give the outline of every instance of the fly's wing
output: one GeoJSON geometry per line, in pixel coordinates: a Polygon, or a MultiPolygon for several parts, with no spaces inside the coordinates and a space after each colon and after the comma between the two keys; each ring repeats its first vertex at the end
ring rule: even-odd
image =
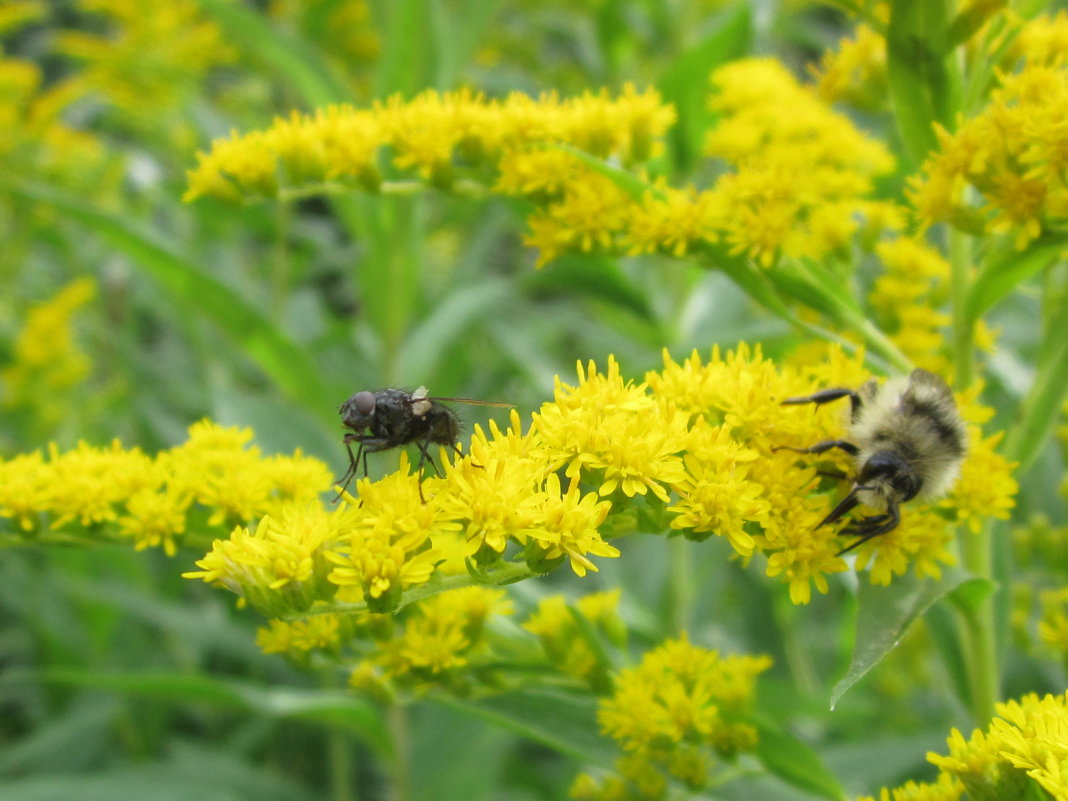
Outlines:
{"type": "Polygon", "coordinates": [[[475,399],[448,397],[443,397],[433,396],[425,399],[430,401],[441,402],[464,403],[464,404],[503,408],[514,408],[515,404],[503,402],[477,400],[475,399]]]}

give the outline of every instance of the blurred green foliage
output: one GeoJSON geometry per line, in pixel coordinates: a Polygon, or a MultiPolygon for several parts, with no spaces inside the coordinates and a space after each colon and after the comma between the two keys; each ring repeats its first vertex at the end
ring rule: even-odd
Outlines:
{"type": "MultiPolygon", "coordinates": [[[[337,405],[359,388],[427,385],[434,394],[505,400],[530,411],[551,395],[554,375],[572,376],[575,361],[614,355],[631,377],[660,364],[663,347],[678,355],[747,340],[780,355],[804,340],[782,320],[757,306],[723,274],[661,259],[562,259],[535,273],[535,254],[520,244],[524,208],[503,199],[469,201],[436,194],[379,198],[350,196],[263,205],[184,204],[185,172],[215,137],[266,126],[272,118],[342,100],[363,105],[398,92],[471,85],[490,94],[655,84],[680,112],[663,167],[675,186],[703,177],[699,136],[711,117],[703,101],[711,68],[744,54],[771,53],[799,71],[852,28],[840,11],[822,4],[627,0],[568,2],[440,0],[204,0],[162,3],[10,2],[0,8],[3,65],[0,74],[0,266],[0,367],[16,363],[16,342],[32,310],[81,277],[92,276],[97,293],[61,323],[89,366],[77,382],[0,382],[0,455],[120,438],[149,452],[177,444],[197,418],[251,427],[265,453],[305,450],[344,472],[337,405]]],[[[607,761],[590,706],[566,697],[474,701],[443,698],[385,709],[339,689],[345,677],[306,675],[255,648],[256,617],[216,591],[178,578],[200,553],[158,554],[109,546],[92,549],[4,549],[0,560],[0,799],[287,799],[562,799],[579,766],[607,761]]],[[[956,647],[944,611],[932,613],[830,714],[830,690],[850,664],[852,591],[844,582],[800,609],[756,570],[728,561],[726,543],[673,541],[670,560],[660,542],[637,541],[582,589],[626,587],[622,610],[642,648],[686,628],[694,640],[775,658],[760,698],[763,715],[805,740],[845,788],[864,791],[922,774],[924,752],[940,747],[951,725],[971,725],[945,688],[964,674],[933,670],[925,654],[956,647]]],[[[1003,343],[984,378],[1005,423],[1035,371],[1037,292],[1026,288],[994,312],[1003,343]]],[[[802,778],[743,777],[711,798],[838,796],[816,759],[790,751],[802,778]]],[[[1063,522],[1062,453],[1044,438],[1018,500],[1021,513],[1063,522]]],[[[1007,691],[1063,691],[1062,667],[1021,650],[1006,658],[1007,691]]],[[[517,588],[523,603],[575,582],[574,577],[517,588]]],[[[890,120],[873,112],[864,125],[892,139],[890,120]]],[[[395,469],[395,452],[371,458],[375,474],[395,469]]],[[[904,146],[922,153],[924,134],[906,128],[904,146]]],[[[468,427],[489,417],[475,408],[463,411],[468,427]]]]}

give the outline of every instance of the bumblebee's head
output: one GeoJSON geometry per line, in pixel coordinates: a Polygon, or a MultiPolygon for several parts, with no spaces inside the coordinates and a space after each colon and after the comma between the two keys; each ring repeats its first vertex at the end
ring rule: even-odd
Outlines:
{"type": "Polygon", "coordinates": [[[860,469],[856,484],[878,492],[887,498],[902,502],[908,501],[915,497],[922,487],[922,480],[907,460],[894,451],[879,451],[871,455],[860,469]]]}

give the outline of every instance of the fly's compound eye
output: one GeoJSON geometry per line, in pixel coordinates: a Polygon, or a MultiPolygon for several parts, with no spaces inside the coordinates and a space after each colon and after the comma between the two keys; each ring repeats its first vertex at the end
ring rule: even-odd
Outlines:
{"type": "Polygon", "coordinates": [[[358,413],[365,416],[370,414],[375,410],[376,400],[374,393],[365,390],[357,393],[353,398],[353,403],[358,413]]]}

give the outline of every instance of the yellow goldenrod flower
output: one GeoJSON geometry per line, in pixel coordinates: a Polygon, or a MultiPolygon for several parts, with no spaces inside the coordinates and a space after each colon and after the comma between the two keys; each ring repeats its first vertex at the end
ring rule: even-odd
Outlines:
{"type": "Polygon", "coordinates": [[[603,523],[611,507],[609,502],[598,502],[598,495],[594,493],[581,494],[577,480],[572,479],[566,493],[561,492],[559,477],[554,473],[547,478],[542,502],[536,513],[537,523],[528,529],[527,535],[546,551],[544,559],[549,560],[567,556],[574,572],[582,578],[589,569],[596,572],[598,568],[585,554],[605,557],[616,557],[620,554],[619,550],[603,541],[597,529],[603,523]]]}
{"type": "Polygon", "coordinates": [[[986,730],[975,730],[969,740],[954,728],[947,740],[948,754],[928,753],[927,759],[941,771],[936,782],[929,784],[909,783],[900,788],[881,790],[880,799],[899,801],[957,799],[966,792],[968,798],[1012,799],[1037,797],[1043,790],[1055,799],[1068,799],[1068,699],[1063,695],[1048,695],[1043,698],[1031,694],[1019,699],[995,705],[996,716],[986,730]]]}
{"type": "Polygon", "coordinates": [[[99,93],[129,114],[144,116],[166,110],[176,104],[183,94],[195,91],[207,70],[233,60],[235,54],[215,24],[206,17],[197,3],[189,0],[174,0],[146,15],[143,5],[135,0],[78,0],[82,9],[102,16],[114,27],[105,35],[83,31],[63,31],[55,37],[59,52],[83,62],[83,67],[75,81],[87,92],[99,93]]]}
{"type": "Polygon", "coordinates": [[[76,343],[72,322],[75,313],[95,296],[97,286],[91,278],[81,278],[67,285],[49,300],[31,307],[24,325],[15,340],[13,363],[0,369],[0,402],[6,408],[29,407],[48,429],[67,414],[67,392],[86,378],[90,367],[88,359],[76,343]]]}
{"type": "MultiPolygon", "coordinates": [[[[500,101],[489,100],[467,89],[446,93],[427,91],[406,102],[396,97],[366,110],[341,105],[309,116],[294,115],[265,130],[214,142],[210,152],[200,154],[198,167],[190,172],[187,200],[208,194],[236,200],[245,197],[274,197],[278,192],[331,181],[377,190],[381,180],[377,165],[379,154],[391,148],[395,170],[412,172],[431,183],[448,189],[462,176],[493,186],[496,174],[521,175],[523,167],[502,168],[501,163],[539,146],[557,144],[575,146],[601,158],[615,157],[627,164],[645,160],[656,152],[656,142],[675,118],[671,108],[663,106],[654,90],[639,92],[628,85],[618,98],[589,94],[566,100],[548,94],[535,99],[515,93],[500,101]]],[[[513,191],[524,186],[523,179],[503,177],[504,185],[513,191]]],[[[541,187],[528,187],[539,194],[541,187]]]]}
{"type": "Polygon", "coordinates": [[[401,470],[377,482],[361,479],[357,484],[358,501],[348,494],[344,498],[351,515],[339,531],[339,543],[325,556],[334,565],[329,575],[329,581],[340,587],[339,600],[351,602],[366,602],[372,611],[385,612],[397,607],[404,588],[429,581],[441,554],[430,547],[432,537],[438,533],[455,531],[459,526],[437,501],[423,503],[420,493],[420,475],[410,472],[406,456],[401,461],[401,470]]]}
{"type": "MultiPolygon", "coordinates": [[[[894,790],[881,789],[878,801],[959,801],[965,790],[965,785],[955,776],[940,774],[937,780],[933,783],[928,783],[909,781],[894,790]]],[[[876,801],[873,796],[859,796],[856,801],[876,801]]]]}
{"type": "Polygon", "coordinates": [[[958,521],[965,524],[973,532],[979,532],[984,518],[1008,519],[1010,511],[1014,508],[1018,484],[1012,473],[1017,464],[1008,462],[1006,458],[995,450],[1002,439],[1004,432],[999,432],[984,438],[978,426],[971,424],[968,428],[969,450],[962,467],[960,476],[947,497],[939,504],[942,508],[950,510],[958,521]]]}
{"type": "Polygon", "coordinates": [[[49,470],[39,451],[28,454],[16,456],[9,460],[0,460],[0,518],[11,518],[22,532],[31,533],[38,525],[38,515],[49,508],[54,498],[50,481],[49,470]]]}
{"type": "MultiPolygon", "coordinates": [[[[597,654],[572,613],[572,609],[563,595],[554,595],[540,600],[536,609],[522,625],[524,629],[537,637],[546,656],[555,670],[580,679],[596,691],[604,691],[610,686],[605,665],[600,664],[597,654]]],[[[618,613],[618,605],[621,593],[617,590],[589,594],[579,599],[573,606],[591,626],[595,633],[602,635],[610,641],[619,644],[625,631],[618,613]]]]}
{"type": "Polygon", "coordinates": [[[524,236],[523,243],[539,249],[538,266],[549,262],[562,253],[575,252],[581,253],[610,252],[614,249],[616,238],[623,233],[627,225],[630,197],[612,181],[588,170],[581,178],[568,186],[562,197],[528,217],[529,233],[524,236]]]}
{"type": "Polygon", "coordinates": [[[19,29],[27,23],[38,20],[46,16],[48,10],[47,5],[43,0],[8,0],[0,10],[0,32],[8,32],[19,29]]]}
{"type": "Polygon", "coordinates": [[[669,776],[696,790],[706,786],[716,756],[729,757],[756,747],[757,730],[745,720],[754,696],[756,677],[771,665],[770,657],[726,656],[692,645],[684,636],[645,654],[640,665],[616,673],[612,695],[599,703],[598,719],[602,732],[616,740],[625,754],[616,767],[621,776],[639,787],[642,792],[661,787],[669,776]]]}
{"type": "Polygon", "coordinates": [[[670,498],[664,484],[676,484],[685,479],[685,473],[681,457],[686,431],[686,415],[656,402],[646,391],[646,384],[636,385],[621,378],[618,363],[609,357],[607,373],[601,376],[592,362],[585,368],[578,364],[579,385],[574,388],[557,380],[553,401],[533,415],[533,424],[545,445],[544,455],[554,470],[565,465],[568,478],[592,474],[599,476],[599,493],[605,497],[618,489],[629,498],[651,492],[665,503],[670,498]]]}
{"type": "Polygon", "coordinates": [[[314,650],[331,650],[336,648],[340,641],[340,627],[339,616],[332,614],[309,615],[306,619],[289,622],[280,620],[271,620],[266,628],[262,627],[257,630],[256,643],[264,653],[283,653],[306,652],[314,650]]]}
{"type": "Polygon", "coordinates": [[[706,140],[706,154],[724,159],[735,171],[723,177],[712,191],[724,195],[717,205],[723,216],[717,223],[732,251],[770,266],[779,254],[819,258],[846,246],[857,226],[854,216],[866,209],[873,178],[893,168],[893,159],[882,144],[861,134],[846,117],[835,113],[808,88],[800,85],[781,64],[771,59],[744,59],[724,66],[713,74],[712,109],[722,116],[706,140]]]}
{"type": "Polygon", "coordinates": [[[177,551],[176,538],[180,538],[186,533],[187,515],[193,499],[188,493],[170,488],[160,490],[156,481],[126,499],[126,514],[118,519],[120,536],[127,537],[134,541],[135,550],[142,550],[149,547],[162,547],[168,556],[173,556],[177,551]]]}
{"type": "Polygon", "coordinates": [[[1034,64],[1063,64],[1068,57],[1068,14],[1062,9],[1052,16],[1045,14],[1039,15],[1030,20],[1020,28],[1007,53],[1007,61],[1021,60],[1034,64]]]}
{"type": "Polygon", "coordinates": [[[114,188],[121,176],[118,170],[106,171],[117,164],[117,160],[108,155],[101,141],[91,134],[68,127],[63,118],[71,104],[82,98],[83,94],[69,83],[43,89],[43,74],[35,63],[11,58],[0,58],[0,164],[11,176],[30,176],[36,181],[46,181],[99,198],[104,191],[114,188]]]}
{"type": "Polygon", "coordinates": [[[699,540],[714,534],[727,537],[735,551],[743,557],[751,556],[755,546],[754,539],[744,529],[746,523],[767,527],[771,505],[763,496],[763,487],[747,479],[749,464],[760,457],[755,450],[745,448],[730,436],[725,426],[710,427],[702,417],[691,430],[684,459],[687,477],[674,487],[680,497],[679,503],[667,509],[677,515],[670,522],[672,528],[683,529],[692,532],[691,538],[699,540]]]}
{"type": "Polygon", "coordinates": [[[657,193],[647,192],[639,207],[631,209],[622,239],[631,255],[659,252],[682,258],[701,243],[715,243],[719,238],[717,223],[727,215],[721,205],[728,201],[721,193],[699,192],[692,187],[681,190],[657,183],[657,193]]]}
{"type": "Polygon", "coordinates": [[[113,522],[118,519],[118,505],[133,495],[154,486],[155,474],[151,467],[151,459],[136,449],[125,451],[116,439],[109,447],[95,448],[81,441],[75,449],[62,453],[54,443],[49,446],[49,510],[53,512],[52,529],[59,529],[75,521],[82,526],[113,522]]]}
{"type": "Polygon", "coordinates": [[[350,685],[366,689],[377,689],[386,682],[417,690],[429,684],[440,684],[459,690],[470,678],[467,669],[492,656],[486,637],[486,628],[492,617],[512,614],[513,608],[502,590],[475,586],[440,594],[405,608],[391,638],[381,641],[375,654],[359,664],[350,676],[350,685]]]}
{"type": "Polygon", "coordinates": [[[325,465],[298,452],[292,456],[261,457],[256,448],[245,448],[253,433],[204,421],[191,427],[188,442],[150,458],[136,449],[125,450],[117,441],[102,449],[83,443],[64,453],[54,444],[49,446],[47,460],[39,452],[0,461],[0,519],[11,518],[21,536],[93,539],[128,539],[136,549],[160,547],[173,556],[179,543],[190,535],[209,535],[211,528],[251,523],[265,513],[280,514],[286,526],[293,523],[289,512],[280,511],[287,504],[306,505],[329,487],[330,476],[325,465]]]}
{"type": "Polygon", "coordinates": [[[287,503],[275,513],[262,516],[254,531],[244,527],[237,527],[226,540],[216,540],[210,552],[196,563],[200,570],[187,572],[182,576],[192,579],[200,579],[235,592],[245,601],[266,615],[276,617],[307,611],[316,601],[330,599],[336,590],[331,574],[330,551],[352,527],[357,514],[353,507],[345,506],[329,511],[318,505],[301,506],[287,503]]]}
{"type": "Polygon", "coordinates": [[[949,367],[949,360],[945,353],[945,338],[942,333],[950,323],[950,315],[937,311],[947,294],[949,264],[936,249],[914,237],[899,237],[878,244],[875,251],[887,269],[876,280],[868,301],[884,323],[882,327],[906,356],[916,365],[933,372],[945,374],[949,367]]]}
{"type": "Polygon", "coordinates": [[[979,225],[988,233],[1013,235],[1017,249],[1022,249],[1047,227],[1061,225],[1068,214],[1068,189],[1061,178],[1068,163],[1068,143],[1063,134],[1063,120],[1068,112],[1068,65],[1063,61],[1053,64],[1027,62],[1018,73],[1000,75],[1000,87],[992,93],[989,105],[973,118],[959,123],[954,134],[939,129],[939,152],[927,159],[922,176],[912,180],[910,198],[923,225],[947,221],[972,232],[979,225]],[[971,187],[982,203],[976,207],[967,205],[966,187],[971,187]]]}
{"type": "Polygon", "coordinates": [[[859,24],[854,31],[852,38],[842,38],[836,51],[827,51],[821,57],[819,67],[810,67],[810,71],[816,81],[815,92],[823,101],[830,103],[844,101],[863,108],[878,107],[884,101],[886,94],[886,39],[867,24],[859,24]]]}
{"type": "Polygon", "coordinates": [[[1051,646],[1062,653],[1068,654],[1068,589],[1044,590],[1040,596],[1042,614],[1038,624],[1038,631],[1039,639],[1045,644],[1051,646]]]}

